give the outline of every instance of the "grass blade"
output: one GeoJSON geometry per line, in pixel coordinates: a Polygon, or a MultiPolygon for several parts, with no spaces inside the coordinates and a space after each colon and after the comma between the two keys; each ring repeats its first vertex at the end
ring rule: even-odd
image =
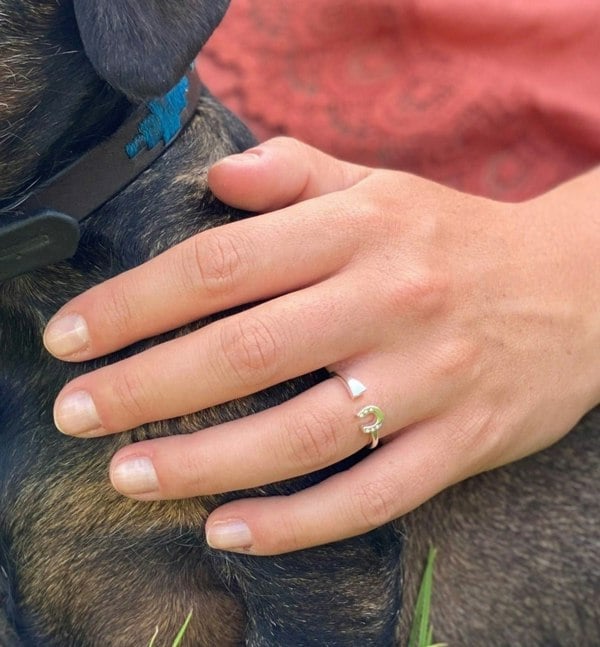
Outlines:
{"type": "Polygon", "coordinates": [[[159,627],[157,626],[153,635],[151,641],[148,646],[149,647],[154,647],[155,643],[159,633],[159,627]]]}
{"type": "Polygon", "coordinates": [[[410,634],[408,647],[427,647],[431,644],[433,632],[430,622],[431,601],[433,585],[433,572],[435,560],[437,552],[435,548],[430,548],[416,603],[414,616],[410,634]]]}
{"type": "Polygon", "coordinates": [[[190,611],[183,625],[179,631],[171,647],[180,647],[182,641],[188,626],[191,620],[192,615],[192,611],[190,611]]]}

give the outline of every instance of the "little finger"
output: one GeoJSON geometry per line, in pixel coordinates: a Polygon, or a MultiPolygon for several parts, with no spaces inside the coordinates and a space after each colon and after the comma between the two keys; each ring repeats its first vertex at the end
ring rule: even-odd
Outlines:
{"type": "Polygon", "coordinates": [[[447,433],[442,426],[436,427],[426,422],[403,432],[391,441],[346,471],[334,475],[321,483],[293,495],[255,499],[243,499],[225,504],[210,515],[206,525],[207,542],[214,548],[263,555],[280,554],[340,540],[367,532],[407,513],[446,487],[465,477],[464,462],[447,440],[447,433]]]}

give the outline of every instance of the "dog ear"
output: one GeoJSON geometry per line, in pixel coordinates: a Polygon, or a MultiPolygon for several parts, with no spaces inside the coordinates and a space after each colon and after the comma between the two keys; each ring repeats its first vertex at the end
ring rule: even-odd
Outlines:
{"type": "Polygon", "coordinates": [[[79,30],[86,54],[99,75],[115,88],[133,99],[148,99],[162,95],[172,88],[185,73],[186,69],[221,20],[230,0],[74,0],[74,8],[79,30]]]}

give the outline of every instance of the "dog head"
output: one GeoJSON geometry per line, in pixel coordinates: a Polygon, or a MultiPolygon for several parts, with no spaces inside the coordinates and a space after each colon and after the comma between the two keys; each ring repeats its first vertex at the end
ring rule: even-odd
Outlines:
{"type": "Polygon", "coordinates": [[[121,120],[130,102],[137,102],[163,94],[177,82],[225,13],[229,0],[75,0],[58,2],[54,0],[0,0],[0,192],[0,207],[5,206],[31,187],[32,183],[80,154],[96,140],[109,134],[121,120]],[[113,119],[105,119],[109,112],[113,119]]]}

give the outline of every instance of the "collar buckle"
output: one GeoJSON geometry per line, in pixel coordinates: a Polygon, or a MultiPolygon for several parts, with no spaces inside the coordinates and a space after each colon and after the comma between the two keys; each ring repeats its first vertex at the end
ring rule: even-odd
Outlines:
{"type": "Polygon", "coordinates": [[[80,239],[79,223],[73,218],[65,214],[50,210],[42,210],[26,218],[4,225],[0,230],[0,282],[71,257],[76,251],[80,239]]]}
{"type": "Polygon", "coordinates": [[[80,236],[80,223],[123,190],[156,160],[160,157],[193,118],[201,93],[200,81],[192,65],[188,72],[172,90],[163,97],[144,104],[109,138],[92,149],[29,196],[5,216],[0,214],[0,283],[24,273],[70,258],[76,252],[80,236]]]}

